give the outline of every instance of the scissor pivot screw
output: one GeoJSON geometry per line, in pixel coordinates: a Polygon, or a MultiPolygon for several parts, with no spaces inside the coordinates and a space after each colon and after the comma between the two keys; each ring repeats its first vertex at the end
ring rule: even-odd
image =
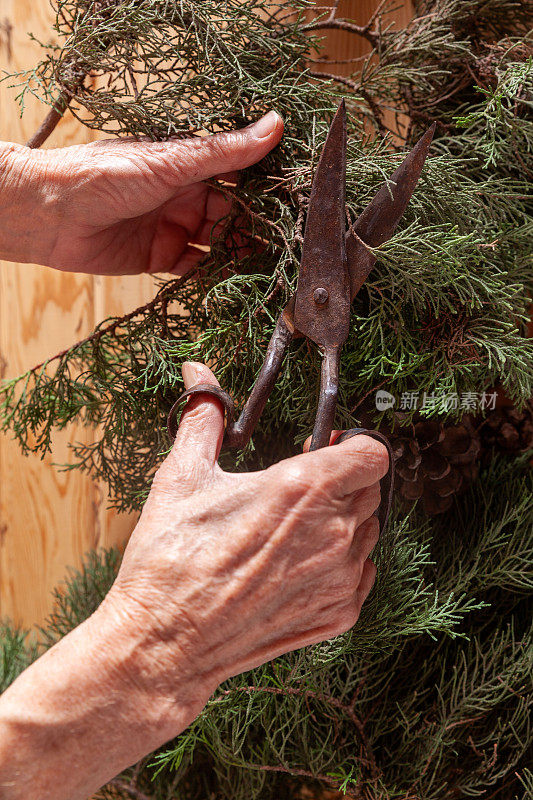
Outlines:
{"type": "Polygon", "coordinates": [[[314,290],[313,296],[314,300],[317,305],[322,305],[326,303],[329,297],[328,291],[324,287],[319,287],[314,290]]]}

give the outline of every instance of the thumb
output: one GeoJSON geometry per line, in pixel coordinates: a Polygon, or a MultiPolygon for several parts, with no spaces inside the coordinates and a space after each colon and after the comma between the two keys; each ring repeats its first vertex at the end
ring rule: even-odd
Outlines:
{"type": "Polygon", "coordinates": [[[174,185],[185,186],[215,176],[240,170],[258,162],[270,152],[279,142],[283,133],[283,121],[275,111],[271,111],[256,122],[242,129],[208,136],[162,142],[144,143],[144,157],[153,156],[159,167],[158,172],[164,171],[174,185]]]}
{"type": "MultiPolygon", "coordinates": [[[[224,412],[220,401],[208,394],[199,394],[189,398],[183,413],[173,447],[172,452],[182,458],[186,449],[191,457],[209,462],[213,466],[218,459],[224,431],[224,412]]],[[[195,362],[185,362],[182,366],[182,373],[186,390],[200,383],[204,383],[219,386],[217,379],[212,372],[206,365],[195,362]]]]}

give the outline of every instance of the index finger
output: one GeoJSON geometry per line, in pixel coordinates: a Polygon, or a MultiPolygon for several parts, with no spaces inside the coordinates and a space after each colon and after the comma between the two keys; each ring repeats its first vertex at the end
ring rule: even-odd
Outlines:
{"type": "MultiPolygon", "coordinates": [[[[337,445],[326,447],[293,457],[301,461],[301,467],[310,471],[321,477],[326,484],[331,486],[335,496],[345,496],[372,485],[380,480],[387,474],[389,467],[389,458],[387,448],[380,442],[370,436],[360,434],[344,441],[337,445]]],[[[341,431],[337,431],[332,434],[332,442],[338,437],[341,431]]]]}
{"type": "MultiPolygon", "coordinates": [[[[329,445],[331,446],[343,432],[342,430],[333,430],[330,435],[329,445]]],[[[312,440],[312,434],[305,439],[303,446],[303,452],[309,452],[310,445],[312,440]]]]}

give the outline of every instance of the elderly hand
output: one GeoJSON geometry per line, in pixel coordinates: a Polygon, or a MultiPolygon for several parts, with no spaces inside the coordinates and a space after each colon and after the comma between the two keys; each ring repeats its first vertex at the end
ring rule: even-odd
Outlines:
{"type": "MultiPolygon", "coordinates": [[[[20,800],[29,796],[43,800],[81,800],[122,770],[179,733],[198,715],[212,693],[224,679],[263,663],[285,652],[335,636],[353,627],[373,583],[375,570],[369,556],[378,539],[378,522],[372,515],[379,505],[379,481],[388,468],[386,448],[370,437],[358,436],[336,446],[302,454],[255,473],[225,474],[216,461],[223,436],[223,414],[216,399],[200,394],[188,402],[171,452],[159,470],[138,524],[128,544],[117,579],[96,613],[51,649],[17,679],[0,701],[0,794],[7,800],[20,800]],[[18,768],[21,780],[12,782],[18,768]]],[[[186,386],[217,381],[206,366],[191,363],[183,366],[186,386]]]]}
{"type": "MultiPolygon", "coordinates": [[[[212,690],[226,678],[252,668],[283,653],[336,636],[353,626],[374,579],[374,566],[368,558],[378,539],[378,523],[373,514],[379,503],[379,480],[387,471],[387,449],[368,436],[286,460],[263,471],[248,473],[226,473],[216,463],[223,435],[223,413],[217,401],[203,394],[188,401],[172,451],[157,473],[141,518],[129,543],[118,578],[106,602],[120,614],[125,608],[168,645],[169,693],[178,673],[172,674],[178,651],[187,654],[188,671],[212,690]]],[[[219,384],[206,366],[190,363],[183,366],[187,388],[197,383],[219,384]]]]}
{"type": "Polygon", "coordinates": [[[190,270],[205,254],[196,246],[209,244],[217,222],[227,215],[231,204],[225,195],[204,183],[205,178],[218,177],[235,180],[235,171],[257,163],[279,142],[283,132],[282,119],[272,111],[245,129],[205,137],[159,142],[118,138],[58,149],[33,150],[17,144],[0,143],[0,258],[13,261],[37,263],[63,270],[99,274],[125,274],[167,272],[181,275],[190,270]]]}

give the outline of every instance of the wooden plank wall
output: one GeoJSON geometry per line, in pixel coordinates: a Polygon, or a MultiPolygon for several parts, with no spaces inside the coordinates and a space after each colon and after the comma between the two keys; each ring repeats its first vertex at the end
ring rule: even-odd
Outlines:
{"type": "MultiPolygon", "coordinates": [[[[133,519],[108,512],[105,488],[76,472],[59,472],[52,464],[68,461],[67,444],[91,437],[91,431],[74,427],[55,436],[53,454],[42,461],[36,456],[22,457],[15,443],[4,436],[0,437],[0,614],[24,624],[41,622],[50,609],[50,590],[64,577],[66,565],[78,565],[87,549],[124,540],[132,528],[133,519]]],[[[153,279],[146,276],[125,279],[68,274],[33,265],[2,263],[0,267],[0,361],[5,378],[14,376],[88,334],[101,319],[136,307],[153,296],[153,279]]],[[[53,15],[48,0],[0,0],[0,68],[11,71],[29,69],[39,58],[39,48],[27,35],[29,30],[45,42],[53,36],[51,25],[53,15]]],[[[24,143],[37,128],[46,112],[46,107],[31,99],[21,120],[14,98],[16,92],[2,83],[0,87],[0,139],[24,143]]],[[[67,115],[45,146],[60,147],[91,140],[97,136],[67,115]]]]}
{"type": "MultiPolygon", "coordinates": [[[[41,622],[50,610],[50,591],[63,578],[67,566],[79,564],[85,552],[91,548],[124,541],[134,525],[133,517],[117,515],[108,510],[105,488],[76,472],[59,472],[52,464],[68,460],[68,443],[88,439],[92,431],[75,426],[55,436],[53,454],[42,461],[35,456],[23,457],[14,442],[0,435],[0,617],[8,616],[20,624],[30,625],[41,622]]],[[[15,376],[88,334],[99,321],[108,316],[125,312],[149,300],[154,295],[153,280],[148,277],[109,278],[66,274],[35,265],[0,263],[0,373],[5,377],[15,376]]],[[[0,69],[11,72],[30,68],[39,59],[39,48],[26,34],[31,30],[41,41],[52,39],[52,11],[47,0],[0,0],[0,69]]],[[[24,143],[40,124],[46,108],[31,98],[22,119],[14,99],[16,92],[4,83],[0,85],[0,139],[24,143]]],[[[88,141],[98,136],[67,115],[47,142],[45,147],[61,147],[88,141]]],[[[328,35],[329,56],[340,59],[353,58],[366,52],[368,45],[358,37],[335,31],[328,35]]],[[[351,16],[361,25],[376,8],[376,0],[341,0],[339,15],[351,16]]],[[[411,15],[410,0],[406,3],[393,13],[402,25],[411,15]]]]}

